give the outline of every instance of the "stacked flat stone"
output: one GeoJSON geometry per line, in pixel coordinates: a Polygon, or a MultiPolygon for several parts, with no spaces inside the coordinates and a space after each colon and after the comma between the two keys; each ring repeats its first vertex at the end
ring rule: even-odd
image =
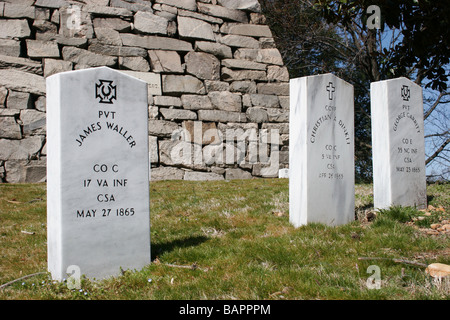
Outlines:
{"type": "MultiPolygon", "coordinates": [[[[78,1],[58,0],[7,0],[0,3],[0,181],[13,183],[22,182],[41,182],[46,180],[46,127],[45,78],[59,72],[102,66],[131,71],[143,80],[149,72],[158,74],[161,78],[161,95],[149,95],[149,136],[152,180],[169,179],[207,180],[247,178],[278,175],[278,170],[271,172],[260,170],[268,165],[260,162],[224,163],[209,163],[195,161],[181,164],[173,160],[171,151],[177,141],[173,141],[173,133],[183,128],[191,133],[197,122],[201,122],[202,132],[208,131],[218,138],[189,142],[204,151],[222,139],[225,146],[225,130],[230,129],[255,129],[258,135],[271,129],[279,130],[279,168],[288,167],[289,76],[257,0],[82,0],[78,1]]],[[[251,148],[246,140],[247,154],[251,148]]]]}

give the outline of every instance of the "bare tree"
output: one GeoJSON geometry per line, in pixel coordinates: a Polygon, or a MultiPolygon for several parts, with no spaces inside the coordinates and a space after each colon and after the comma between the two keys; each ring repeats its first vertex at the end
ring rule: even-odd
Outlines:
{"type": "Polygon", "coordinates": [[[370,109],[369,91],[371,82],[403,76],[407,77],[424,88],[424,111],[426,151],[426,166],[432,169],[429,178],[449,180],[450,152],[450,115],[449,106],[450,96],[447,86],[449,74],[448,61],[450,52],[446,46],[449,18],[431,3],[427,3],[425,7],[419,7],[413,3],[389,3],[390,8],[384,7],[386,18],[391,20],[389,27],[377,29],[367,27],[368,14],[366,10],[370,1],[359,0],[350,2],[302,0],[260,0],[268,22],[274,32],[276,41],[292,78],[319,73],[332,72],[354,85],[355,91],[355,143],[358,147],[356,155],[357,173],[359,169],[362,177],[371,171],[370,109]],[[434,46],[428,56],[420,44],[404,37],[413,35],[434,46]],[[440,15],[444,16],[440,22],[444,27],[440,34],[436,34],[432,19],[440,15]],[[412,6],[414,11],[410,14],[407,6],[412,6]],[[424,19],[423,23],[416,22],[420,17],[424,19]],[[410,52],[413,47],[417,52],[410,52]],[[424,30],[416,30],[418,26],[424,30]],[[441,66],[440,62],[447,63],[441,66]]]}

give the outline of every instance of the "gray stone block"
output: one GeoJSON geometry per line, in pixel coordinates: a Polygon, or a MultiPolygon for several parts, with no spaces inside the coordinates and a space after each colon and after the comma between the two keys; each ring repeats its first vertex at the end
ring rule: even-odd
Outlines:
{"type": "Polygon", "coordinates": [[[185,57],[186,68],[186,72],[195,76],[200,79],[205,80],[220,80],[220,61],[213,55],[207,53],[201,52],[189,52],[185,57]]]}
{"type": "Polygon", "coordinates": [[[0,38],[4,39],[21,38],[25,38],[31,36],[31,31],[29,27],[28,23],[26,19],[2,19],[0,22],[0,38]]]}

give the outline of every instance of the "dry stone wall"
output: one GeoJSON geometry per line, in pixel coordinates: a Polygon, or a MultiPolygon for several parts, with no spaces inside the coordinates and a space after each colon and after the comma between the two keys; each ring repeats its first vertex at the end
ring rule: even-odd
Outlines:
{"type": "Polygon", "coordinates": [[[45,78],[59,72],[101,66],[130,71],[142,79],[158,77],[161,83],[160,94],[149,94],[149,146],[153,180],[168,179],[207,180],[278,176],[278,168],[288,167],[289,76],[257,0],[89,0],[79,1],[57,0],[9,0],[0,2],[0,181],[12,183],[46,181],[46,125],[45,78]],[[276,140],[269,132],[279,132],[276,140]],[[234,134],[230,139],[226,132],[234,134]]]}

